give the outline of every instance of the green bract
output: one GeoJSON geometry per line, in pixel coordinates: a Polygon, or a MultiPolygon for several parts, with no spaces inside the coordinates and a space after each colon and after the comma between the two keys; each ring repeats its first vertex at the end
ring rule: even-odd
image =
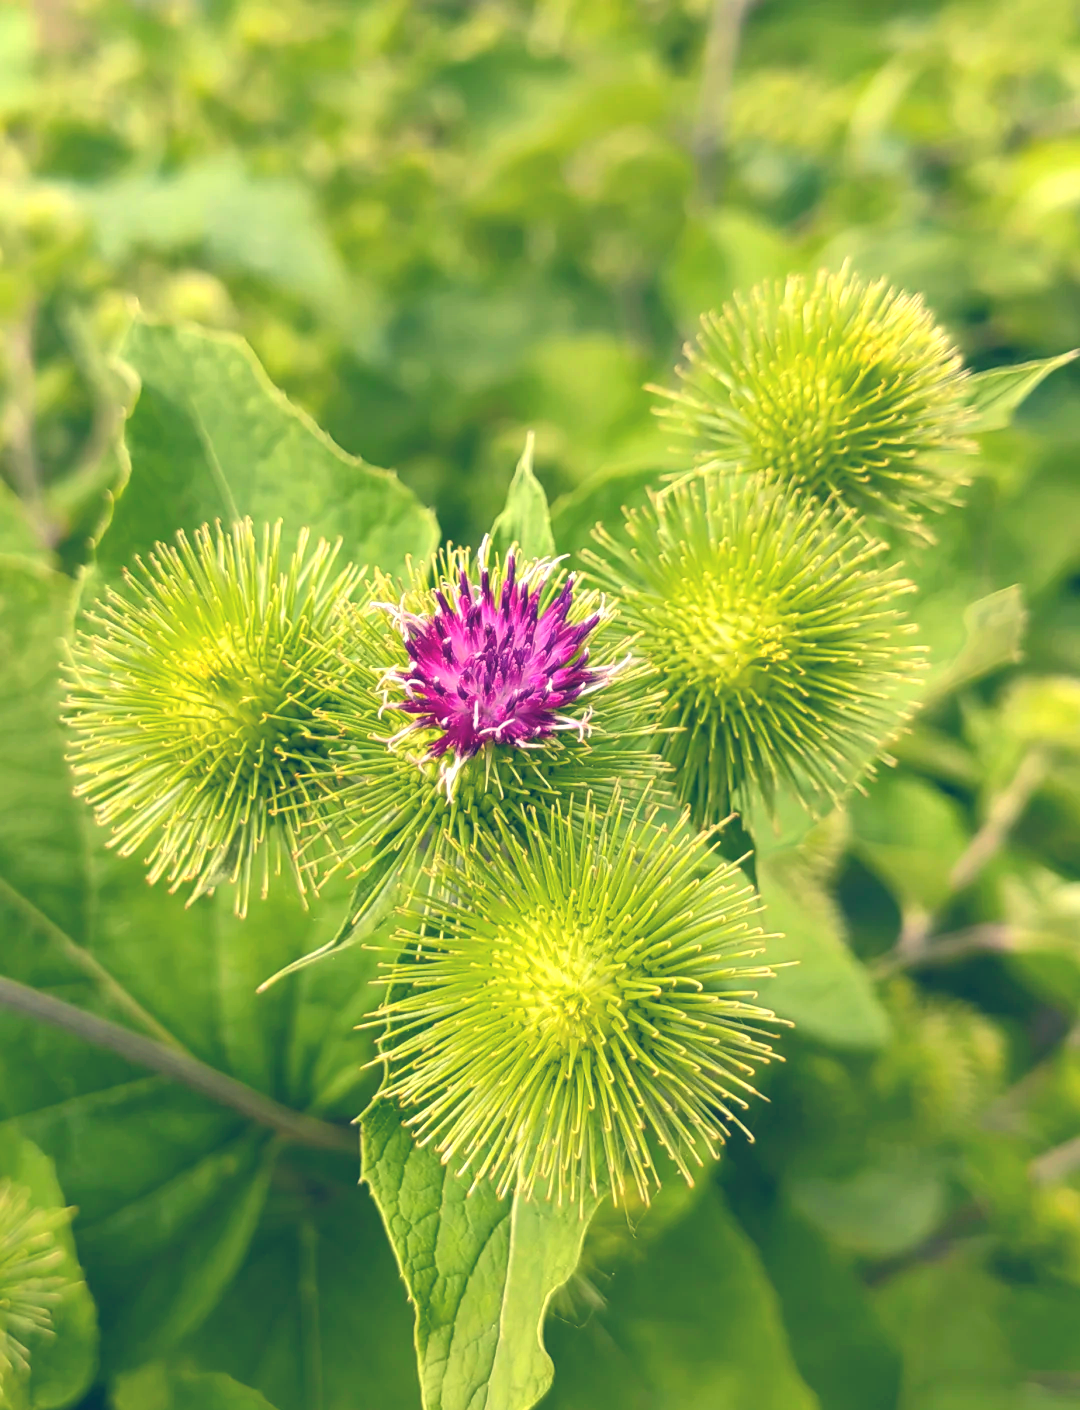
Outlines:
{"type": "Polygon", "coordinates": [[[514,563],[514,573],[485,543],[477,554],[456,548],[441,554],[431,570],[417,570],[405,585],[378,574],[369,601],[351,610],[348,652],[357,665],[319,716],[334,733],[335,796],[341,856],[362,866],[391,856],[407,861],[422,840],[437,850],[450,837],[466,848],[478,840],[498,840],[503,823],[522,827],[532,809],[558,805],[589,791],[608,797],[617,779],[627,788],[656,774],[660,762],[646,750],[658,699],[645,685],[646,668],[627,654],[623,635],[612,630],[612,611],[597,591],[578,591],[556,561],[541,559],[514,563]],[[423,690],[430,651],[440,643],[435,630],[454,634],[438,688],[477,707],[476,680],[494,672],[494,691],[480,694],[486,707],[494,701],[500,726],[470,741],[475,753],[453,748],[448,732],[432,726],[423,705],[434,698],[423,690]],[[585,686],[551,718],[549,733],[515,739],[517,699],[526,711],[543,701],[545,686],[565,680],[574,671],[588,676],[585,686]],[[566,666],[533,655],[543,625],[572,594],[565,624],[569,635],[594,623],[566,666]],[[539,594],[531,617],[525,609],[516,617],[496,610],[506,587],[539,594]],[[482,582],[495,625],[469,634],[464,621],[474,611],[479,619],[482,582]],[[462,582],[472,585],[464,607],[459,603],[462,582]],[[502,691],[504,669],[514,678],[502,691]]]}
{"type": "Polygon", "coordinates": [[[161,544],[89,618],[99,631],[80,633],[73,646],[67,718],[75,736],[72,760],[80,794],[90,800],[123,856],[149,845],[149,879],[193,884],[193,898],[226,881],[236,887],[236,911],[245,913],[253,874],[261,861],[262,892],[284,857],[302,891],[305,885],[298,860],[304,814],[318,808],[311,784],[330,769],[328,729],[320,717],[346,667],[339,650],[344,608],[361,576],[352,566],[332,575],[336,549],[321,540],[307,557],[307,534],[302,530],[294,555],[282,564],[279,524],[256,537],[249,519],[228,529],[201,527],[191,543],[181,531],[175,548],[161,544]]]}
{"type": "Polygon", "coordinates": [[[959,480],[942,463],[943,453],[970,450],[965,434],[972,421],[968,382],[960,354],[918,297],[900,293],[881,280],[866,284],[846,271],[832,275],[822,270],[811,285],[802,275],[759,286],[702,319],[698,339],[684,349],[687,361],[678,371],[683,384],[663,414],[700,444],[700,459],[791,480],[819,499],[834,499],[867,517],[919,538],[930,538],[922,517],[953,502],[959,480]]]}
{"type": "Polygon", "coordinates": [[[746,984],[772,974],[766,966],[745,963],[762,951],[761,931],[749,921],[760,904],[735,865],[704,866],[707,836],[660,829],[640,805],[632,811],[616,796],[603,809],[590,802],[535,815],[525,840],[504,831],[502,848],[485,858],[459,848],[435,874],[432,897],[416,916],[420,934],[401,933],[402,955],[387,971],[382,1049],[389,1068],[383,1095],[398,1099],[420,1144],[432,1143],[455,1172],[529,1194],[536,1187],[559,1202],[607,1187],[618,1197],[631,1185],[645,1198],[657,1180],[651,1150],[658,1142],[689,1181],[692,1166],[716,1151],[746,1102],[754,1067],[773,1055],[761,1024],[773,1019],[746,984]]]}
{"type": "Polygon", "coordinates": [[[785,784],[809,801],[834,799],[863,771],[904,721],[903,687],[912,678],[919,656],[906,639],[911,630],[897,604],[913,587],[892,567],[876,563],[884,544],[868,541],[853,520],[775,483],[704,470],[651,497],[650,506],[626,515],[627,545],[598,529],[599,554],[588,555],[598,580],[620,594],[621,621],[638,636],[636,648],[656,669],[666,695],[657,744],[674,771],[676,787],[698,821],[717,822],[736,804],[746,807],[758,792],[767,800],[785,784]]]}
{"type": "Polygon", "coordinates": [[[63,1251],[56,1239],[54,1231],[70,1217],[65,1209],[44,1210],[32,1206],[30,1191],[6,1179],[0,1181],[0,1408],[19,1403],[13,1399],[15,1382],[29,1375],[32,1341],[52,1335],[52,1310],[59,1301],[66,1281],[54,1271],[63,1261],[63,1251]]]}

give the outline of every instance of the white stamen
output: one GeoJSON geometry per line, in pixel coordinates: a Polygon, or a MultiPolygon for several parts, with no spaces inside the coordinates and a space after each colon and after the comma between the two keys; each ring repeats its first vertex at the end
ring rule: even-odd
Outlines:
{"type": "Polygon", "coordinates": [[[444,762],[440,771],[440,785],[445,788],[447,800],[452,803],[457,779],[467,760],[465,757],[455,754],[452,764],[448,765],[444,762]]]}
{"type": "Polygon", "coordinates": [[[589,668],[600,678],[581,690],[579,697],[591,694],[609,684],[616,674],[632,662],[634,658],[629,652],[623,659],[609,665],[589,668]]]}

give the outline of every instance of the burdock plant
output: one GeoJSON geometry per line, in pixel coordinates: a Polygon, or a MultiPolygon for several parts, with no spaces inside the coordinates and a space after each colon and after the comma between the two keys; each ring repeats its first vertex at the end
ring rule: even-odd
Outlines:
{"type": "Polygon", "coordinates": [[[969,380],[958,351],[918,297],[898,292],[882,280],[866,283],[846,270],[836,273],[820,272],[812,282],[800,276],[758,286],[702,319],[697,339],[685,347],[685,363],[677,369],[682,388],[662,393],[671,403],[660,413],[696,445],[699,459],[790,482],[818,500],[832,500],[907,536],[930,538],[924,517],[954,502],[961,480],[955,456],[973,448],[966,435],[972,422],[969,380]]]}
{"type": "MultiPolygon", "coordinates": [[[[964,448],[972,392],[956,351],[918,300],[843,273],[762,288],[705,320],[670,412],[696,440],[698,453],[611,532],[601,527],[581,577],[557,556],[543,493],[524,459],[492,543],[446,550],[394,573],[339,566],[325,542],[284,555],[280,528],[209,525],[150,551],[86,621],[71,650],[68,709],[76,783],[121,852],[144,854],[151,875],[200,895],[229,883],[242,913],[253,881],[266,890],[279,867],[306,887],[324,857],[355,874],[356,894],[333,942],[379,945],[381,1000],[372,1019],[384,1085],[364,1120],[365,1171],[408,1276],[430,1352],[480,1404],[475,1335],[441,1341],[446,1262],[468,1266],[459,1284],[499,1293],[469,1325],[518,1342],[496,1358],[507,1378],[538,1353],[535,1316],[582,1235],[577,1217],[602,1194],[647,1201],[665,1169],[690,1179],[742,1125],[759,1067],[772,1058],[768,921],[722,827],[736,809],[749,839],[764,808],[803,802],[806,817],[841,804],[907,722],[921,658],[903,609],[910,589],[884,538],[928,532],[923,517],[954,497],[953,454],[964,448]]],[[[544,1369],[524,1379],[534,1400],[546,1386],[544,1369]]],[[[372,506],[390,490],[377,472],[369,484],[372,506]]],[[[373,473],[333,458],[334,475],[373,473]]],[[[363,524],[367,543],[382,543],[380,524],[363,524]]]]}

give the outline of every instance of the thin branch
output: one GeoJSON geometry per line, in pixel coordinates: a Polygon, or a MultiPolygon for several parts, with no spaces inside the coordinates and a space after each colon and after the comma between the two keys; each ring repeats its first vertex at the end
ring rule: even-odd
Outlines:
{"type": "Polygon", "coordinates": [[[0,977],[0,1007],[34,1017],[183,1085],[277,1132],[283,1138],[311,1148],[355,1151],[356,1141],[345,1129],[292,1110],[194,1058],[16,981],[0,977]]]}
{"type": "Polygon", "coordinates": [[[185,1052],[183,1045],[119,983],[91,952],[82,947],[25,896],[0,877],[0,899],[19,912],[32,927],[55,943],[72,963],[101,987],[102,991],[113,1003],[160,1042],[178,1051],[185,1052]]]}
{"type": "Polygon", "coordinates": [[[1033,1181],[1039,1185],[1061,1182],[1080,1169],[1080,1135],[1071,1139],[1045,1152],[1030,1162],[1029,1172],[1033,1181]]]}
{"type": "MultiPolygon", "coordinates": [[[[1033,748],[1024,757],[1007,787],[993,799],[985,820],[953,867],[949,877],[949,890],[951,896],[968,887],[998,852],[1045,777],[1050,764],[1043,749],[1033,748]]],[[[874,963],[874,973],[881,977],[903,970],[942,963],[977,951],[1010,949],[1015,938],[1009,927],[999,924],[980,925],[936,939],[932,935],[934,917],[930,912],[914,911],[904,917],[900,936],[893,948],[874,963]]]]}
{"type": "Polygon", "coordinates": [[[972,954],[990,952],[1006,952],[1014,948],[1015,938],[1012,927],[1001,923],[984,923],[942,936],[926,939],[916,948],[905,949],[898,945],[893,950],[879,958],[872,966],[875,977],[885,977],[901,971],[945,964],[972,954]]]}
{"type": "Polygon", "coordinates": [[[1048,763],[1045,753],[1039,749],[1032,749],[1023,758],[1011,782],[992,802],[985,821],[955,865],[948,881],[953,893],[966,888],[997,853],[1047,773],[1048,763]]]}
{"type": "Polygon", "coordinates": [[[721,157],[725,146],[728,110],[742,25],[755,0],[714,0],[706,40],[697,114],[691,141],[691,148],[697,169],[699,189],[704,201],[711,203],[718,193],[721,157]]]}

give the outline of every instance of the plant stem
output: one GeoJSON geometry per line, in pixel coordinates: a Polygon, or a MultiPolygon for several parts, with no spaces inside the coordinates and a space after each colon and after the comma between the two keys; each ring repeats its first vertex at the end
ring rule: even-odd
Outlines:
{"type": "Polygon", "coordinates": [[[1046,774],[1048,765],[1044,752],[1040,749],[1032,749],[1024,756],[1011,782],[992,802],[985,821],[955,865],[949,878],[952,891],[957,892],[967,887],[1000,849],[1008,833],[1017,821],[1046,774]]]}
{"type": "Polygon", "coordinates": [[[1034,1158],[1029,1167],[1030,1175],[1034,1182],[1041,1185],[1059,1182],[1065,1179],[1080,1168],[1080,1134],[1034,1158]]]}
{"type": "Polygon", "coordinates": [[[720,183],[720,164],[726,136],[725,132],[729,101],[742,25],[755,0],[714,0],[706,38],[697,114],[691,141],[691,148],[697,169],[700,195],[708,205],[715,201],[720,183]]]}
{"type": "Polygon", "coordinates": [[[186,1052],[182,1044],[129,993],[90,952],[80,945],[21,893],[0,876],[0,899],[22,914],[30,925],[57,944],[68,959],[87,976],[100,985],[104,994],[119,1008],[162,1043],[177,1051],[186,1052]]]}
{"type": "Polygon", "coordinates": [[[1010,926],[1000,923],[984,923],[931,939],[922,939],[918,946],[911,948],[897,946],[873,964],[874,977],[882,978],[901,971],[944,964],[974,953],[1007,951],[1013,947],[1013,933],[1010,926]]]}
{"type": "Polygon", "coordinates": [[[357,1141],[343,1128],[292,1110],[189,1055],[166,1046],[11,979],[0,977],[0,1006],[33,1017],[171,1079],[277,1132],[284,1139],[318,1149],[355,1150],[357,1141]]]}

